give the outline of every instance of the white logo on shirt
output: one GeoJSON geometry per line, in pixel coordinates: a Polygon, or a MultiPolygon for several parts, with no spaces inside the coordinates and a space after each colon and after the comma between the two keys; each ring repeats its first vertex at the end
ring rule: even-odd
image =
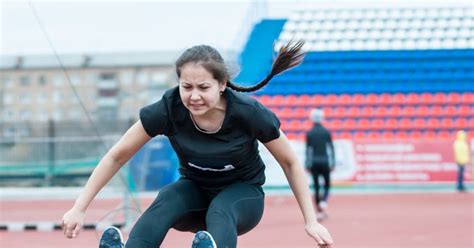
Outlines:
{"type": "Polygon", "coordinates": [[[205,171],[211,171],[220,172],[229,171],[234,169],[236,168],[232,165],[230,164],[223,166],[225,167],[221,169],[207,168],[196,165],[190,162],[188,162],[188,165],[195,168],[205,171]]]}

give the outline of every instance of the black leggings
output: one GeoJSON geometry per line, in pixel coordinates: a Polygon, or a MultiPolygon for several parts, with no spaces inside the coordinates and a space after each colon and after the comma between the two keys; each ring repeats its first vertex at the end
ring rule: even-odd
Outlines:
{"type": "Polygon", "coordinates": [[[218,248],[234,248],[237,244],[237,236],[248,232],[258,224],[263,214],[264,204],[264,195],[262,187],[243,183],[236,183],[228,186],[214,196],[202,189],[191,180],[182,179],[163,188],[150,206],[138,220],[132,229],[125,247],[130,248],[156,248],[160,246],[170,228],[174,228],[177,230],[195,232],[199,230],[206,230],[213,236],[218,248]]]}
{"type": "Polygon", "coordinates": [[[314,192],[316,205],[319,209],[319,203],[322,201],[327,201],[331,184],[330,177],[330,169],[328,165],[326,164],[314,164],[311,168],[312,178],[313,176],[314,192]],[[320,196],[319,191],[320,190],[319,177],[321,175],[322,175],[324,180],[324,192],[322,197],[320,196]]]}

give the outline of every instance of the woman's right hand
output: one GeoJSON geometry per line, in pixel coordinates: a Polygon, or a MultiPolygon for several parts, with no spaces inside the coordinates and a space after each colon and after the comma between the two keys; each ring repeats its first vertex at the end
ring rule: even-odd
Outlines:
{"type": "Polygon", "coordinates": [[[62,227],[64,235],[68,238],[76,238],[79,234],[79,233],[82,228],[84,222],[85,216],[85,212],[74,208],[73,208],[64,214],[62,221],[62,227]]]}

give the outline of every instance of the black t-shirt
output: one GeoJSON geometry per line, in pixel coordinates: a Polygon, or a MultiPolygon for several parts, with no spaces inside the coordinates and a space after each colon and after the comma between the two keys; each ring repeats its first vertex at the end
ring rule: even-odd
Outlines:
{"type": "Polygon", "coordinates": [[[187,178],[194,181],[204,188],[211,190],[219,190],[232,183],[239,182],[262,185],[265,181],[264,170],[265,166],[259,154],[257,140],[266,143],[279,137],[280,122],[274,113],[252,98],[227,88],[223,94],[227,101],[225,117],[221,128],[216,134],[207,134],[197,130],[190,118],[190,114],[181,101],[178,87],[174,87],[166,92],[160,100],[140,110],[140,118],[146,132],[152,137],[161,134],[168,137],[179,158],[180,164],[179,170],[182,178],[187,178]]]}

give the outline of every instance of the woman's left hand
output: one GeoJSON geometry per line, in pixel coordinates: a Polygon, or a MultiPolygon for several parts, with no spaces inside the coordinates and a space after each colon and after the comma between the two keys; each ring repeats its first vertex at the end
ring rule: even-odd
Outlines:
{"type": "Polygon", "coordinates": [[[317,241],[319,247],[325,247],[330,248],[333,243],[333,239],[328,231],[324,226],[319,223],[312,223],[314,224],[309,224],[305,226],[305,231],[306,229],[307,234],[317,241]]]}

